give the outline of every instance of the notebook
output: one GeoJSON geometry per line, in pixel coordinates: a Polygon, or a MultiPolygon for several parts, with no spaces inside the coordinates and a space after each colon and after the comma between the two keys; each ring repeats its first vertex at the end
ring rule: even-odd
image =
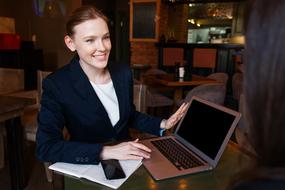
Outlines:
{"type": "Polygon", "coordinates": [[[215,168],[241,116],[241,114],[235,111],[220,105],[215,104],[197,97],[193,97],[191,100],[187,110],[185,114],[180,121],[173,135],[148,139],[143,140],[140,142],[152,149],[151,158],[143,160],[143,164],[155,180],[160,180],[178,176],[211,170],[215,168]],[[168,157],[164,155],[169,154],[168,157]],[[175,148],[169,148],[173,146],[175,148]]]}

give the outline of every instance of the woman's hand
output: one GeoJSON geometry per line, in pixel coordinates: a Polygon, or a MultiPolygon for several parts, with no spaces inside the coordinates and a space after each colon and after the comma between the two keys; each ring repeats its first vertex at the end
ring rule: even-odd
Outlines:
{"type": "Polygon", "coordinates": [[[125,142],[112,146],[104,146],[102,151],[101,154],[101,159],[104,160],[110,159],[125,160],[129,160],[134,159],[136,160],[146,158],[150,158],[150,155],[151,149],[140,143],[138,143],[138,139],[137,139],[134,141],[125,142]]]}
{"type": "Polygon", "coordinates": [[[176,112],[172,115],[171,116],[169,119],[165,120],[162,121],[160,128],[163,129],[169,129],[176,125],[179,120],[180,122],[180,120],[183,116],[184,115],[186,110],[189,105],[189,103],[183,103],[176,112]]]}

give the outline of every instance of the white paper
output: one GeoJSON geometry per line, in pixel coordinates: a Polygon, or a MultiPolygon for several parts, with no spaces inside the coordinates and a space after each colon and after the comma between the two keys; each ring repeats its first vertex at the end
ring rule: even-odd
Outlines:
{"type": "Polygon", "coordinates": [[[126,176],[125,178],[121,179],[110,180],[106,179],[101,163],[98,165],[88,165],[72,164],[60,162],[58,162],[50,166],[49,165],[49,169],[53,170],[73,176],[77,177],[78,178],[84,178],[97,183],[105,185],[114,189],[116,189],[120,187],[137,168],[142,164],[142,160],[119,160],[120,164],[126,176]]]}

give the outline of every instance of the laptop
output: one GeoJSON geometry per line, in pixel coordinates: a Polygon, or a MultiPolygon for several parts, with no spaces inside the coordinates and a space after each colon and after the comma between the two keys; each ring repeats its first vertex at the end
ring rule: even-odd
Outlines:
{"type": "Polygon", "coordinates": [[[221,156],[224,151],[229,140],[241,116],[241,114],[235,111],[220,105],[215,104],[197,97],[193,97],[190,102],[190,104],[185,114],[180,121],[175,131],[172,135],[142,140],[140,142],[150,148],[152,151],[150,159],[144,159],[143,164],[155,180],[161,180],[188,174],[211,170],[216,167],[221,156]]]}

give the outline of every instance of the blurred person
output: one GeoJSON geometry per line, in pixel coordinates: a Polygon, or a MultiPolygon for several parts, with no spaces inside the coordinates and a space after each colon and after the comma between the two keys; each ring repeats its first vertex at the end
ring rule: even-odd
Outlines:
{"type": "Polygon", "coordinates": [[[285,100],[284,98],[285,92],[285,25],[283,19],[285,16],[285,0],[268,1],[264,0],[251,0],[246,3],[248,3],[248,8],[245,27],[246,42],[245,49],[245,80],[244,84],[245,90],[245,116],[249,131],[248,138],[255,152],[255,156],[251,167],[242,172],[232,185],[231,189],[238,190],[251,190],[255,189],[262,190],[284,190],[285,188],[285,100]]]}

